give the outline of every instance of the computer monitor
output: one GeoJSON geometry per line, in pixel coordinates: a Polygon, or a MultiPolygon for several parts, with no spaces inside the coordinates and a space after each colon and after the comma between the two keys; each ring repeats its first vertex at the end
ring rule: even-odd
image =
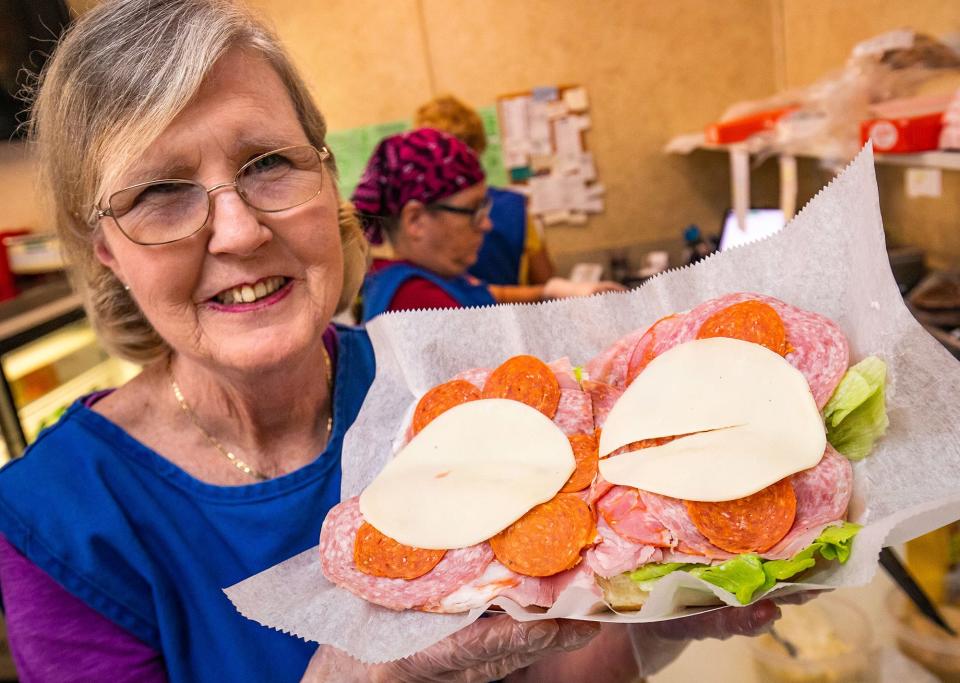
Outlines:
{"type": "Polygon", "coordinates": [[[752,208],[747,211],[745,229],[739,226],[735,212],[731,209],[727,211],[722,227],[718,249],[721,251],[767,237],[779,231],[785,224],[784,214],[780,209],[764,208],[752,208]]]}

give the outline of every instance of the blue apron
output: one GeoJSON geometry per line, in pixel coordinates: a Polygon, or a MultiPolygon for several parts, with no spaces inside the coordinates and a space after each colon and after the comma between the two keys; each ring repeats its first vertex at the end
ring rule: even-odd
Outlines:
{"type": "Polygon", "coordinates": [[[519,281],[521,259],[525,248],[527,224],[526,198],[518,193],[489,186],[487,194],[492,201],[490,216],[493,228],[485,237],[476,262],[469,270],[470,274],[491,284],[506,285],[517,285],[519,281]]]}
{"type": "Polygon", "coordinates": [[[399,262],[388,266],[375,273],[369,274],[365,278],[362,291],[363,311],[363,323],[388,310],[397,291],[406,281],[415,278],[422,278],[436,285],[463,307],[473,307],[496,304],[496,302],[485,283],[472,282],[468,277],[445,278],[425,269],[406,263],[399,262]]]}
{"type": "Polygon", "coordinates": [[[328,447],[313,463],[280,478],[244,486],[220,487],[197,480],[133,438],[108,419],[75,402],[56,425],[43,432],[23,458],[13,461],[0,470],[0,530],[21,553],[82,601],[163,654],[170,681],[211,682],[234,681],[299,681],[317,646],[241,617],[221,590],[317,544],[323,517],[340,499],[341,451],[345,430],[353,423],[374,375],[374,355],[365,332],[340,327],[333,407],[335,417],[328,447]]]}

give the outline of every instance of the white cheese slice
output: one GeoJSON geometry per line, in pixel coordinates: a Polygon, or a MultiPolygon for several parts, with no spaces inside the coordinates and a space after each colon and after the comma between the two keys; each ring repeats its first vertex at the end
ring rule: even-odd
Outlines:
{"type": "Polygon", "coordinates": [[[486,540],[510,525],[535,506],[550,499],[561,489],[576,468],[572,448],[566,436],[552,421],[537,410],[517,401],[502,399],[483,399],[459,405],[438,416],[414,437],[385,467],[359,498],[360,511],[367,522],[389,537],[403,544],[426,549],[449,549],[469,546],[486,540]]]}
{"type": "Polygon", "coordinates": [[[661,446],[621,454],[601,460],[600,473],[607,481],[681,499],[704,501],[726,501],[748,496],[792,474],[817,465],[826,447],[824,424],[805,377],[779,355],[757,344],[726,338],[695,340],[675,347],[654,359],[617,401],[604,424],[600,439],[601,457],[633,442],[658,437],[688,435],[661,446]]]}

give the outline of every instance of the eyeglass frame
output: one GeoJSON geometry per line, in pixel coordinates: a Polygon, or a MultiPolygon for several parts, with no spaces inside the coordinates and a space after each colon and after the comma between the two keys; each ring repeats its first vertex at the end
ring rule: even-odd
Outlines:
{"type": "Polygon", "coordinates": [[[211,195],[214,191],[228,187],[233,187],[237,194],[246,205],[257,211],[268,213],[277,213],[301,206],[315,198],[323,191],[323,163],[332,156],[326,145],[318,149],[312,143],[304,145],[291,145],[264,152],[244,163],[237,171],[232,182],[219,183],[208,189],[198,182],[186,179],[164,178],[134,184],[120,189],[110,194],[107,200],[107,209],[102,208],[98,205],[94,204],[95,222],[109,216],[122,234],[133,243],[142,246],[162,246],[178,242],[192,237],[200,232],[208,225],[212,206],[212,199],[211,195]],[[197,186],[207,194],[207,212],[203,223],[195,230],[185,236],[160,242],[141,242],[130,237],[121,225],[110,204],[112,198],[120,193],[138,188],[161,183],[175,183],[197,186]],[[293,205],[278,209],[262,209],[252,204],[246,196],[239,183],[242,173],[257,162],[274,154],[298,148],[310,148],[317,154],[320,164],[321,182],[315,194],[293,205]]]}
{"type": "Polygon", "coordinates": [[[479,229],[485,219],[489,217],[493,202],[489,196],[486,196],[479,206],[475,209],[471,209],[467,207],[460,207],[447,204],[440,202],[430,204],[426,207],[431,210],[439,210],[457,214],[471,216],[471,224],[473,228],[479,229]],[[484,212],[483,218],[478,220],[477,216],[484,212]]]}

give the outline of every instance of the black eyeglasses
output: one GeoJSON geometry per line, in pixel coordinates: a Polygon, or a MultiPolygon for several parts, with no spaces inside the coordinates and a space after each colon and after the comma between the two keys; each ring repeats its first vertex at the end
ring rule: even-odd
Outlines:
{"type": "Polygon", "coordinates": [[[124,235],[134,243],[142,245],[162,245],[188,238],[203,229],[207,224],[210,213],[213,191],[232,186],[244,202],[258,211],[277,212],[300,206],[320,194],[323,180],[323,163],[330,155],[326,148],[317,149],[309,144],[282,148],[259,155],[246,163],[238,170],[233,181],[218,184],[208,189],[194,181],[179,179],[164,179],[137,184],[110,194],[107,208],[94,207],[96,220],[110,216],[124,235]]]}
{"type": "Polygon", "coordinates": [[[487,196],[480,205],[475,208],[460,207],[442,203],[436,203],[430,204],[428,208],[432,210],[439,210],[462,215],[466,215],[471,217],[471,223],[474,228],[480,228],[489,215],[492,204],[492,200],[487,196]]]}

